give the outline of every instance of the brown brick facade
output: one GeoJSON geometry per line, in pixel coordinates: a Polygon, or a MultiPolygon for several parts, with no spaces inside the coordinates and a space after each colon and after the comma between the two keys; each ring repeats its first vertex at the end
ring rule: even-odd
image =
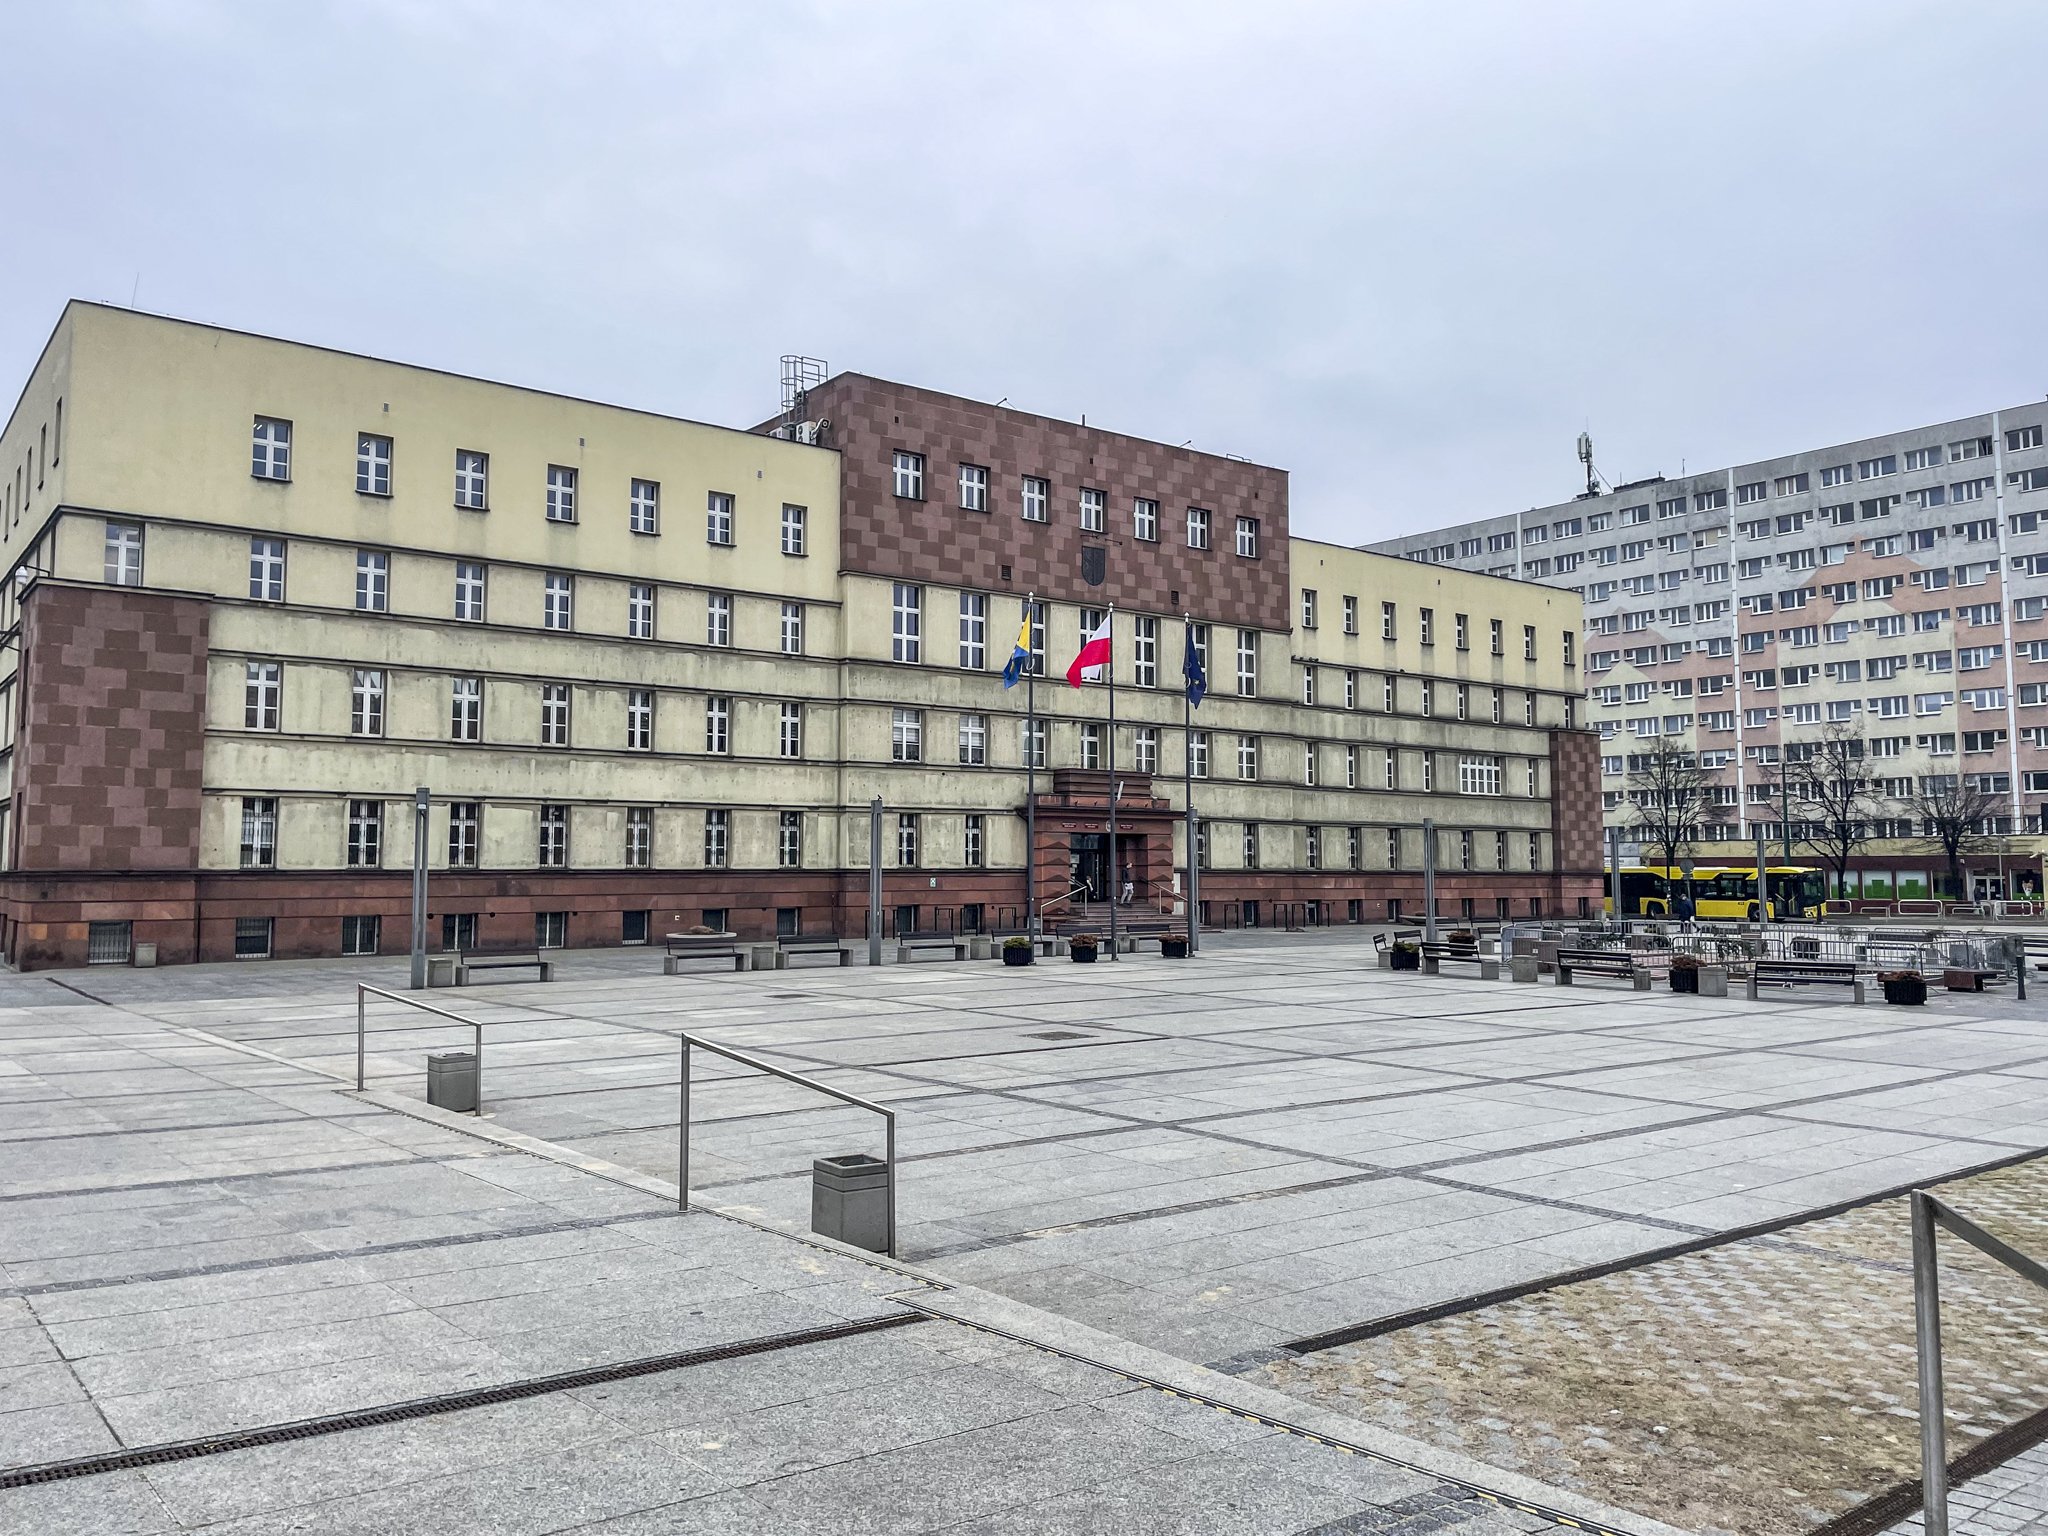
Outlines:
{"type": "Polygon", "coordinates": [[[842,453],[842,567],[848,571],[1151,612],[1190,611],[1199,619],[1281,630],[1291,623],[1288,557],[1288,480],[1279,470],[854,374],[840,374],[808,393],[806,414],[830,422],[820,441],[842,453]],[[893,455],[899,449],[926,456],[925,499],[910,501],[893,493],[893,455]],[[989,470],[988,511],[962,509],[957,473],[963,463],[989,470]],[[1049,521],[1027,522],[1021,514],[1021,482],[1026,475],[1050,481],[1049,521]],[[1078,503],[1084,486],[1106,494],[1106,532],[1092,535],[1080,529],[1078,503]],[[1140,496],[1159,502],[1159,539],[1145,542],[1133,536],[1133,502],[1140,496]],[[1210,511],[1210,549],[1188,549],[1185,522],[1191,505],[1210,511]],[[1259,555],[1248,560],[1234,553],[1237,516],[1259,519],[1259,555]],[[1093,588],[1080,577],[1081,550],[1105,546],[1107,581],[1093,588]]]}
{"type": "Polygon", "coordinates": [[[31,587],[24,601],[20,704],[14,756],[13,865],[24,871],[183,872],[197,868],[200,829],[209,607],[204,601],[135,589],[76,587],[44,582],[31,587]]]}
{"type": "Polygon", "coordinates": [[[1560,730],[1551,732],[1551,811],[1554,867],[1561,873],[1592,876],[1597,881],[1603,867],[1601,789],[1599,736],[1589,730],[1560,730]]]}

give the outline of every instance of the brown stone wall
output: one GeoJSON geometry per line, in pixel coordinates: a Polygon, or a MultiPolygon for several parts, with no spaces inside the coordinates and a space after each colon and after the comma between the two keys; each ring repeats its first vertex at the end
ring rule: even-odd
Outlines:
{"type": "Polygon", "coordinates": [[[98,873],[192,871],[198,863],[209,610],[205,601],[127,588],[78,587],[42,582],[31,588],[24,603],[19,724],[16,732],[13,868],[26,871],[89,870],[98,873]]]}
{"type": "Polygon", "coordinates": [[[1591,876],[1597,881],[1603,867],[1603,820],[1598,735],[1590,731],[1551,731],[1551,805],[1554,863],[1559,872],[1591,876]]]}
{"type": "Polygon", "coordinates": [[[863,573],[1158,613],[1185,610],[1204,620],[1286,630],[1291,623],[1287,474],[1283,471],[855,374],[841,374],[809,393],[805,412],[831,423],[822,441],[842,453],[842,568],[863,573]],[[900,449],[926,455],[925,500],[908,502],[893,495],[893,454],[900,449]],[[964,462],[990,470],[989,511],[972,513],[959,507],[958,468],[964,462]],[[1026,522],[1021,514],[1021,478],[1028,475],[1050,480],[1049,522],[1026,522]],[[1106,533],[1085,535],[1079,527],[1079,492],[1084,486],[1106,492],[1106,533]],[[1160,505],[1160,539],[1140,542],[1132,534],[1132,500],[1142,495],[1160,505]],[[1239,513],[1260,519],[1259,557],[1247,560],[1234,554],[1235,520],[1239,513]],[[1211,513],[1211,549],[1191,551],[1186,544],[1186,511],[1192,504],[1211,513]],[[1079,574],[1080,552],[1085,545],[1106,545],[1107,582],[1090,588],[1079,574]]]}

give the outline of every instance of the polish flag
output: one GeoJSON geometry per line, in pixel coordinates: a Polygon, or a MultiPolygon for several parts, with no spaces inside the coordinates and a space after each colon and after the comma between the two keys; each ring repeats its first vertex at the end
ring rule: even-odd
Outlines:
{"type": "Polygon", "coordinates": [[[1101,625],[1085,639],[1078,654],[1067,670],[1066,676],[1071,685],[1078,688],[1085,681],[1101,681],[1102,670],[1111,662],[1111,618],[1106,614],[1101,625]]]}

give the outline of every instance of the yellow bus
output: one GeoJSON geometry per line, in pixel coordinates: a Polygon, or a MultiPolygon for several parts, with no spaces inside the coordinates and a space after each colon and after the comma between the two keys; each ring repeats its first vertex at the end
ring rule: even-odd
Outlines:
{"type": "MultiPolygon", "coordinates": [[[[1671,909],[1671,878],[1666,870],[1639,866],[1626,866],[1621,870],[1622,908],[1624,915],[1641,916],[1669,916],[1671,909]]],[[[1614,914],[1613,872],[1607,869],[1603,874],[1603,910],[1609,917],[1614,914]]]]}
{"type": "MultiPolygon", "coordinates": [[[[1824,871],[1811,866],[1779,865],[1765,867],[1768,886],[1768,911],[1760,913],[1755,866],[1695,867],[1690,886],[1693,916],[1704,919],[1757,920],[1760,915],[1775,920],[1818,918],[1826,899],[1827,881],[1824,871]]],[[[1664,876],[1674,894],[1685,887],[1682,870],[1661,867],[1653,872],[1664,876]]]]}

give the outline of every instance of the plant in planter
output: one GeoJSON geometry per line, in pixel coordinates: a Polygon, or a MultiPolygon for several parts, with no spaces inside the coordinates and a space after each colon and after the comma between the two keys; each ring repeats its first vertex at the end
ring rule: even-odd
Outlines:
{"type": "Polygon", "coordinates": [[[1095,963],[1097,956],[1097,938],[1092,934],[1074,934],[1069,941],[1070,957],[1075,963],[1095,963]]]}
{"type": "Polygon", "coordinates": [[[1016,935],[1005,939],[1002,948],[1002,959],[1005,966],[1023,966],[1030,965],[1035,961],[1032,940],[1024,935],[1016,935]]]}
{"type": "Polygon", "coordinates": [[[1411,941],[1401,941],[1392,945],[1390,950],[1391,970],[1419,970],[1420,960],[1420,947],[1411,941]]]}
{"type": "Polygon", "coordinates": [[[1184,959],[1189,956],[1189,942],[1187,937],[1183,935],[1166,934],[1161,936],[1161,952],[1163,958],[1184,959]]]}
{"type": "Polygon", "coordinates": [[[1672,956],[1669,978],[1670,990],[1676,993],[1697,993],[1699,989],[1699,976],[1700,962],[1696,956],[1688,953],[1677,953],[1672,956]]]}
{"type": "Polygon", "coordinates": [[[1887,1003],[1908,1006],[1925,1004],[1927,993],[1926,981],[1916,970],[1879,971],[1877,978],[1882,987],[1887,1003]]]}
{"type": "Polygon", "coordinates": [[[1465,948],[1476,948],[1478,940],[1477,932],[1470,930],[1454,930],[1446,933],[1446,941],[1454,947],[1465,948]]]}

